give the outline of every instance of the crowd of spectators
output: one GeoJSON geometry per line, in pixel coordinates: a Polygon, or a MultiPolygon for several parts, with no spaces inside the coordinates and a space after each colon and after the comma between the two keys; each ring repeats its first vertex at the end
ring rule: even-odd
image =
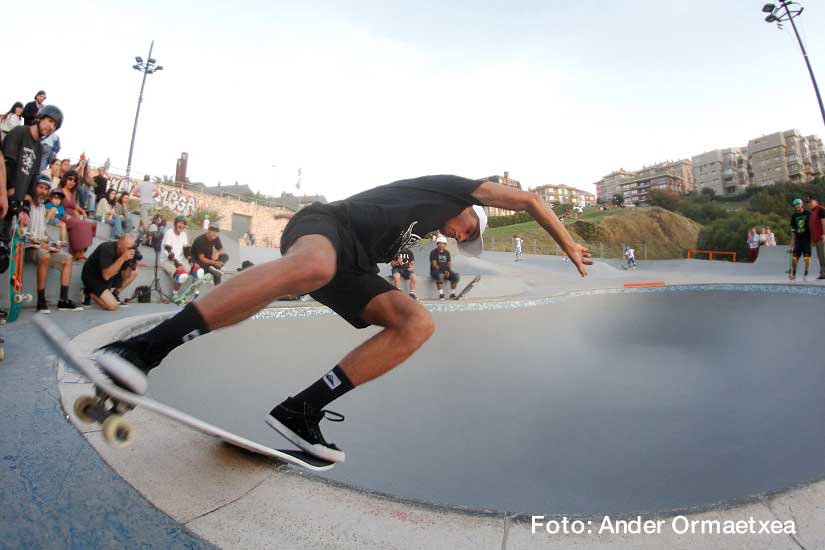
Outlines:
{"type": "MultiPolygon", "coordinates": [[[[174,231],[166,231],[166,221],[155,209],[155,187],[147,178],[132,189],[120,190],[110,186],[109,162],[93,167],[84,152],[76,162],[60,156],[62,146],[57,132],[63,124],[63,113],[59,108],[46,103],[47,93],[40,89],[29,103],[15,102],[5,114],[0,113],[0,272],[7,272],[10,262],[9,247],[14,226],[23,226],[27,234],[25,260],[37,265],[37,311],[50,313],[45,291],[48,269],[60,271],[60,289],[58,309],[77,311],[83,308],[68,298],[73,264],[82,262],[81,289],[84,306],[94,302],[104,309],[113,310],[127,303],[119,295],[136,279],[139,255],[136,251],[140,241],[155,245],[155,249],[164,259],[162,265],[174,261],[159,244],[180,235],[187,219],[178,216],[174,231]],[[86,257],[101,223],[110,226],[111,240],[98,246],[86,257]],[[130,203],[130,193],[139,199],[139,222],[134,224],[130,203]],[[53,239],[49,233],[60,235],[53,239]],[[48,226],[57,228],[50,232],[48,226]]],[[[193,243],[194,255],[190,247],[174,246],[175,262],[185,261],[195,277],[210,271],[219,283],[223,265],[228,259],[220,242],[217,225],[211,224],[207,231],[193,243]]],[[[181,281],[177,268],[170,272],[176,291],[181,281]]],[[[187,245],[185,231],[182,240],[187,245]]]]}

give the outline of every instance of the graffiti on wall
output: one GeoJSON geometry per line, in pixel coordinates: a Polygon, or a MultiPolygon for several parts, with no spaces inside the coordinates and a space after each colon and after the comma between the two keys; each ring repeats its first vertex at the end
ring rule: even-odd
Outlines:
{"type": "Polygon", "coordinates": [[[196,198],[192,193],[187,191],[156,185],[155,201],[162,207],[168,208],[179,214],[188,216],[198,209],[196,198]]]}
{"type": "MultiPolygon", "coordinates": [[[[158,184],[155,184],[155,191],[154,200],[158,208],[167,208],[173,211],[177,214],[188,216],[198,209],[199,205],[195,194],[189,191],[158,184]]],[[[110,187],[114,187],[119,192],[128,192],[130,196],[136,197],[135,190],[139,182],[133,179],[127,183],[125,176],[111,174],[110,177],[110,187]]]]}

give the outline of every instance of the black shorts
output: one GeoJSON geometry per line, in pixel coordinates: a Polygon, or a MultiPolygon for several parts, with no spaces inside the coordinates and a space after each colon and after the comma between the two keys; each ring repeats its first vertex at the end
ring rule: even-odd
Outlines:
{"type": "Polygon", "coordinates": [[[460,279],[460,275],[454,271],[450,271],[450,276],[446,279],[442,271],[438,271],[431,269],[430,274],[432,279],[442,283],[446,280],[452,283],[458,283],[460,279]]]}
{"type": "Polygon", "coordinates": [[[101,297],[104,292],[113,288],[118,288],[122,283],[121,273],[119,273],[107,281],[102,278],[103,277],[82,275],[81,280],[84,288],[87,295],[92,294],[101,297]]]}
{"type": "Polygon", "coordinates": [[[397,273],[401,275],[402,278],[409,280],[413,272],[409,270],[408,266],[402,266],[400,267],[392,267],[392,273],[393,275],[397,273]]]}
{"type": "Polygon", "coordinates": [[[362,312],[372,298],[385,292],[398,290],[384,278],[378,275],[379,270],[376,264],[370,261],[366,252],[347,222],[342,217],[334,214],[334,208],[329,208],[325,205],[314,204],[299,211],[287,224],[281,239],[281,254],[286,254],[289,248],[298,238],[308,235],[321,235],[330,240],[337,254],[336,274],[329,284],[310,293],[314,299],[330,308],[356,328],[365,328],[371,325],[360,317],[362,312]]]}
{"type": "Polygon", "coordinates": [[[795,243],[793,250],[793,257],[799,257],[803,256],[806,257],[811,257],[811,246],[810,239],[801,239],[800,242],[795,243]]]}

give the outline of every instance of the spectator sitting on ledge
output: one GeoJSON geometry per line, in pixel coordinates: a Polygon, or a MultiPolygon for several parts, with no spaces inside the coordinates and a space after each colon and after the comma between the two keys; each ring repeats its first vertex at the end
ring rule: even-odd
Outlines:
{"type": "Polygon", "coordinates": [[[204,269],[204,271],[213,275],[215,285],[220,284],[223,273],[222,269],[229,257],[225,252],[219,237],[219,233],[220,229],[216,223],[210,223],[206,233],[201,235],[194,240],[192,246],[192,253],[193,263],[204,269]]]}

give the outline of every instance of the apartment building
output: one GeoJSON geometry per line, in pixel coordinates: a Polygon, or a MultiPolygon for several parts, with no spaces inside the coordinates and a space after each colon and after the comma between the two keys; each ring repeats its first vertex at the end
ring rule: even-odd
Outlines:
{"type": "Polygon", "coordinates": [[[549,184],[529,189],[529,192],[539,195],[551,207],[562,204],[569,204],[575,206],[587,207],[595,205],[597,196],[592,193],[562,184],[549,184]]]}
{"type": "Polygon", "coordinates": [[[816,136],[802,136],[798,130],[794,129],[783,132],[778,132],[750,140],[748,147],[752,185],[763,186],[786,182],[805,183],[823,175],[823,154],[822,141],[816,136]]]}
{"type": "MultiPolygon", "coordinates": [[[[693,191],[696,187],[694,177],[692,160],[684,159],[675,161],[669,161],[648,166],[636,171],[619,170],[609,174],[596,183],[598,202],[607,203],[612,201],[617,193],[631,190],[634,197],[647,197],[647,188],[662,188],[670,189],[683,194],[693,191]]],[[[628,201],[627,194],[624,201],[636,204],[636,201],[628,201]]]]}
{"type": "Polygon", "coordinates": [[[635,173],[621,169],[604,176],[602,179],[595,183],[597,200],[600,203],[610,203],[613,199],[621,190],[620,186],[623,182],[631,180],[635,177],[635,173]]]}
{"type": "Polygon", "coordinates": [[[649,192],[654,189],[673,192],[679,194],[685,194],[687,186],[685,179],[681,176],[668,173],[662,174],[651,172],[646,175],[623,183],[619,186],[624,198],[625,204],[631,204],[635,205],[646,204],[649,200],[649,192]]]}
{"type": "MultiPolygon", "coordinates": [[[[506,170],[502,176],[497,175],[486,178],[486,181],[492,181],[520,189],[522,189],[520,182],[509,177],[509,172],[506,170]]],[[[488,216],[503,216],[515,214],[515,211],[495,207],[485,206],[484,209],[488,216]]]]}
{"type": "Polygon", "coordinates": [[[694,179],[697,190],[710,189],[719,195],[740,193],[751,183],[746,149],[734,147],[726,149],[719,149],[700,154],[692,157],[694,179]]]}

